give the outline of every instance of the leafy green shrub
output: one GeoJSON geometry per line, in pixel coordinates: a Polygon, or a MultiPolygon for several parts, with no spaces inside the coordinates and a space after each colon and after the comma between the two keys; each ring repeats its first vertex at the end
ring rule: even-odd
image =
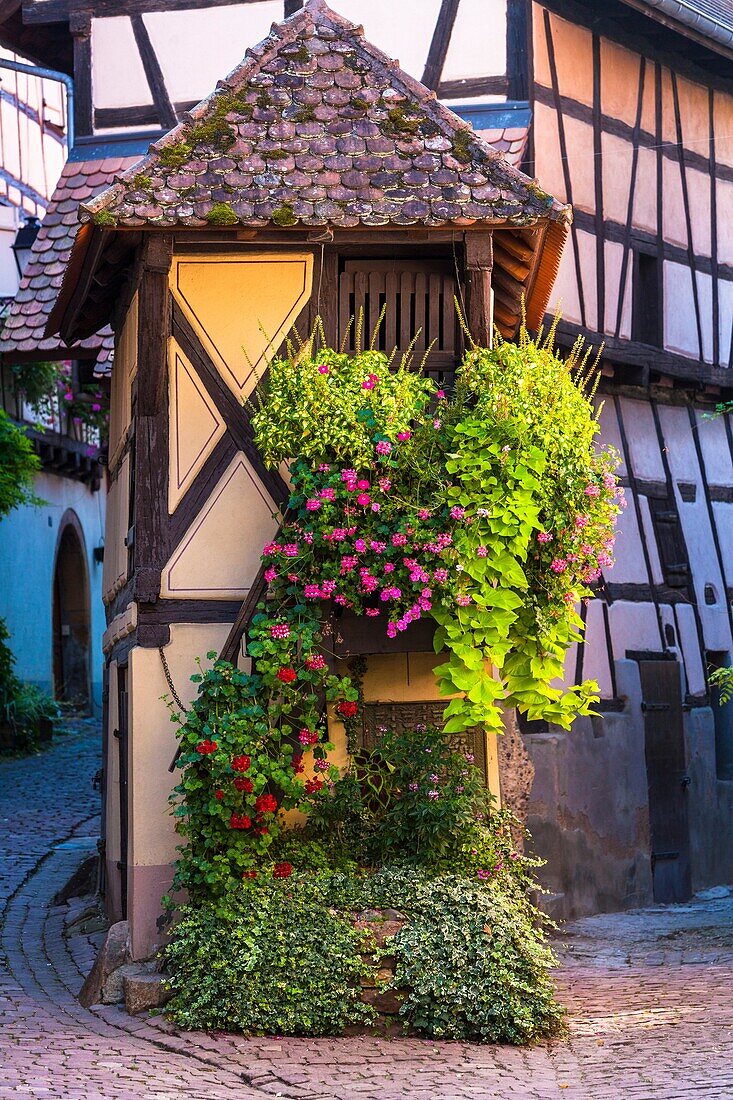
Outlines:
{"type": "Polygon", "coordinates": [[[166,1012],[181,1027],[317,1036],[341,1033],[349,1024],[370,1022],[374,1013],[359,1001],[359,980],[370,972],[360,955],[374,949],[353,926],[355,914],[367,908],[394,908],[406,916],[406,924],[384,948],[398,963],[393,987],[406,994],[400,1013],[405,1028],[423,1036],[521,1044],[549,1037],[561,1031],[563,1014],[554,997],[548,970],[554,962],[533,908],[525,898],[506,893],[496,883],[470,882],[458,875],[435,875],[402,866],[384,868],[373,875],[361,876],[339,872],[277,882],[256,880],[239,888],[226,905],[185,908],[165,953],[173,996],[166,1012]]]}
{"type": "Polygon", "coordinates": [[[455,750],[438,728],[419,725],[408,731],[386,731],[371,752],[358,752],[349,773],[336,781],[314,801],[309,826],[314,835],[337,840],[353,857],[374,865],[399,861],[434,867],[443,866],[458,858],[464,847],[478,837],[477,825],[488,811],[490,797],[471,756],[455,750]]]}
{"type": "Polygon", "coordinates": [[[171,973],[170,984],[173,995],[166,1012],[177,1025],[189,1028],[232,1029],[244,1032],[316,1036],[340,1034],[348,1024],[367,1023],[374,1013],[359,1001],[359,979],[370,971],[360,954],[371,946],[348,918],[329,909],[321,882],[288,880],[286,885],[276,882],[243,884],[228,904],[185,907],[164,955],[171,973]]]}
{"type": "Polygon", "coordinates": [[[394,986],[408,991],[400,1014],[412,1030],[429,1037],[524,1044],[557,1034],[562,1026],[563,1012],[555,1000],[549,970],[554,960],[536,923],[537,911],[522,896],[513,896],[496,887],[451,874],[431,878],[412,870],[386,868],[373,877],[369,891],[372,904],[388,904],[407,914],[410,918],[389,946],[398,959],[394,986]]]}
{"type": "Polygon", "coordinates": [[[21,504],[34,503],[36,499],[32,490],[34,476],[40,468],[40,462],[34,452],[33,445],[26,435],[13,423],[4,410],[0,409],[0,518],[21,504]]]}
{"type": "Polygon", "coordinates": [[[18,694],[20,687],[20,682],[14,672],[15,658],[7,642],[10,635],[4,618],[0,618],[0,717],[6,717],[7,709],[18,694]]]}
{"type": "Polygon", "coordinates": [[[13,729],[15,749],[30,750],[37,747],[41,728],[41,723],[45,720],[54,720],[60,716],[60,708],[54,699],[42,689],[31,683],[19,681],[16,692],[6,705],[4,713],[7,721],[13,729]]]}

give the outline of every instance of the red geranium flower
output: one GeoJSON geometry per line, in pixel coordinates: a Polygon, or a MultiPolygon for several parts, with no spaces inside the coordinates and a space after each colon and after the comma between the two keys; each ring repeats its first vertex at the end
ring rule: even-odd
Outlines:
{"type": "Polygon", "coordinates": [[[358,706],[356,702],[344,700],[337,705],[336,710],[342,717],[349,718],[355,717],[358,711],[358,706]]]}
{"type": "Polygon", "coordinates": [[[293,683],[297,678],[297,673],[291,668],[283,667],[278,670],[276,675],[278,680],[284,683],[293,683]]]}
{"type": "Polygon", "coordinates": [[[276,863],[273,869],[273,877],[283,879],[289,877],[293,871],[292,865],[288,862],[276,863]]]}
{"type": "Polygon", "coordinates": [[[321,789],[324,785],[322,780],[318,778],[313,778],[305,782],[305,789],[307,793],[315,793],[321,789]]]}
{"type": "Polygon", "coordinates": [[[295,753],[292,758],[292,766],[296,774],[300,773],[304,770],[303,759],[303,753],[295,753]]]}
{"type": "Polygon", "coordinates": [[[243,772],[248,771],[251,765],[251,758],[247,755],[243,754],[232,758],[231,766],[234,771],[243,772]]]}
{"type": "Polygon", "coordinates": [[[251,793],[253,790],[253,781],[248,778],[238,778],[234,780],[234,786],[236,790],[251,793]]]}
{"type": "Polygon", "coordinates": [[[245,814],[240,814],[232,813],[230,820],[230,827],[233,829],[249,829],[252,823],[250,818],[245,814]]]}
{"type": "Polygon", "coordinates": [[[262,794],[256,798],[256,808],[259,813],[274,813],[277,809],[277,802],[275,798],[272,794],[262,794]]]}
{"type": "Polygon", "coordinates": [[[223,790],[220,789],[215,791],[215,796],[217,800],[221,800],[224,798],[224,794],[223,790]]]}
{"type": "Polygon", "coordinates": [[[217,742],[207,739],[196,745],[196,752],[202,755],[207,755],[216,751],[218,747],[217,742]]]}
{"type": "Polygon", "coordinates": [[[243,872],[243,879],[253,879],[257,877],[257,870],[251,869],[243,872]]]}
{"type": "Polygon", "coordinates": [[[261,836],[269,833],[268,827],[264,826],[259,826],[254,829],[254,833],[261,836]]]}

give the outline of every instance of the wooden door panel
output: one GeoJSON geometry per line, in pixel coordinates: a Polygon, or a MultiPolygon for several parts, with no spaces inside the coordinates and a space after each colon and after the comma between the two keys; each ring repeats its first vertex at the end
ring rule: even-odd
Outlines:
{"type": "Polygon", "coordinates": [[[639,661],[642,692],[645,735],[645,751],[648,785],[654,897],[657,902],[685,901],[690,895],[688,792],[680,678],[677,661],[639,661]]]}

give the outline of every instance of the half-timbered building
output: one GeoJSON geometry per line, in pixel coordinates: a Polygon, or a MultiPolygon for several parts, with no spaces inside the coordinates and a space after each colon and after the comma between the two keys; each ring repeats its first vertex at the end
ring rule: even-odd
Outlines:
{"type": "MultiPolygon", "coordinates": [[[[605,344],[601,387],[603,439],[619,448],[629,501],[617,546],[618,561],[586,608],[587,642],[569,657],[567,677],[596,676],[601,688],[600,715],[576,724],[571,734],[524,725],[522,743],[512,747],[513,773],[530,792],[529,821],[558,913],[570,915],[683,896],[706,885],[732,879],[733,723],[708,690],[706,669],[732,659],[730,529],[733,473],[729,419],[708,416],[728,395],[733,307],[730,212],[733,175],[732,18],[726,0],[545,0],[340,0],[342,14],[368,26],[369,35],[507,157],[575,207],[575,218],[546,321],[560,305],[559,339],[567,345],[582,332],[605,344]]],[[[246,44],[263,38],[270,23],[301,9],[301,0],[216,0],[23,0],[8,0],[7,34],[32,34],[46,64],[75,67],[78,145],[59,185],[55,234],[39,234],[37,266],[30,268],[4,335],[9,347],[41,346],[51,354],[69,354],[58,336],[42,334],[76,228],[75,207],[128,167],[239,59],[246,44]]],[[[506,335],[515,331],[523,292],[536,269],[536,250],[517,237],[493,239],[494,320],[506,335]]],[[[319,280],[321,308],[345,314],[370,293],[385,295],[392,243],[378,244],[366,284],[359,256],[342,254],[337,281],[319,280]]],[[[154,624],[147,602],[141,619],[119,619],[139,529],[120,513],[115,521],[131,542],[107,568],[108,659],[120,628],[129,631],[127,645],[154,624]]],[[[122,782],[122,833],[136,797],[145,800],[152,776],[119,773],[119,751],[108,761],[108,790],[122,782]]],[[[120,855],[119,824],[110,824],[110,889],[118,895],[135,872],[116,874],[115,861],[156,866],[158,848],[120,855]]],[[[169,503],[173,517],[193,485],[203,498],[212,488],[203,478],[199,449],[193,444],[169,503]]],[[[79,354],[101,354],[113,341],[86,325],[65,333],[79,354]]],[[[131,357],[130,379],[137,368],[133,295],[129,325],[117,321],[117,356],[131,357]]],[[[225,578],[199,600],[217,599],[232,617],[241,602],[225,578]]],[[[218,412],[201,412],[200,438],[225,446],[218,412]]],[[[113,729],[130,729],[118,706],[131,685],[124,678],[110,697],[113,729]]],[[[171,589],[157,599],[189,601],[170,630],[191,630],[192,599],[171,589]]],[[[190,357],[176,384],[207,404],[190,357]]],[[[400,278],[444,280],[451,274],[439,269],[406,272],[400,278]]],[[[457,351],[448,340],[432,365],[445,370],[457,351]]],[[[177,686],[187,678],[183,667],[173,670],[177,686]]]]}
{"type": "MultiPolygon", "coordinates": [[[[193,659],[213,648],[232,660],[246,659],[246,628],[261,588],[260,549],[273,534],[288,492],[279,472],[266,470],[255,447],[244,403],[293,324],[306,333],[320,315],[330,344],[337,344],[354,314],[363,311],[370,331],[386,306],[382,346],[405,351],[414,337],[427,353],[426,370],[448,381],[462,352],[453,296],[464,298],[468,325],[480,342],[491,340],[492,294],[502,288],[513,310],[501,324],[507,336],[515,335],[522,296],[532,325],[543,317],[568,229],[571,212],[476,137],[470,127],[363,37],[363,31],[315,0],[272,31],[216,89],[111,188],[86,205],[49,330],[69,341],[86,338],[111,319],[116,338],[112,386],[109,515],[105,562],[110,711],[107,750],[107,870],[111,908],[129,916],[134,956],[147,954],[156,941],[160,899],[170,880],[176,838],[167,805],[176,736],[162,695],[191,699],[193,659]]],[[[345,661],[364,655],[365,739],[383,722],[405,724],[441,713],[432,670],[432,631],[412,630],[395,642],[344,617],[333,626],[336,657],[345,661]]],[[[497,743],[479,730],[472,747],[490,785],[499,796],[497,743]]],[[[345,731],[333,724],[337,761],[346,761],[345,731]]]]}
{"type": "MultiPolygon", "coordinates": [[[[104,625],[99,555],[104,535],[104,496],[93,443],[96,437],[55,390],[38,402],[29,401],[27,378],[18,356],[0,357],[0,408],[30,436],[42,464],[33,484],[40,504],[17,507],[0,522],[0,616],[8,627],[17,676],[66,702],[102,713],[102,663],[99,652],[104,625]]],[[[38,227],[51,200],[65,158],[68,131],[64,74],[54,74],[5,48],[0,50],[0,327],[14,301],[38,227]]],[[[82,383],[75,363],[65,363],[66,392],[77,396],[82,383]]],[[[44,302],[35,300],[31,309],[42,312],[44,302]]]]}
{"type": "Polygon", "coordinates": [[[710,418],[717,405],[730,396],[733,316],[733,9],[726,2],[564,2],[533,4],[530,31],[532,131],[529,156],[548,187],[574,205],[574,223],[553,296],[562,309],[561,340],[568,345],[581,333],[604,345],[600,392],[602,439],[617,448],[630,504],[619,525],[617,560],[584,612],[587,642],[569,657],[568,678],[595,677],[601,687],[601,717],[577,723],[568,736],[550,730],[528,731],[524,740],[536,768],[529,822],[539,849],[548,859],[547,882],[558,895],[558,910],[567,913],[685,898],[700,888],[733,879],[733,721],[706,684],[709,668],[730,663],[733,652],[733,456],[730,417],[710,418]]]}

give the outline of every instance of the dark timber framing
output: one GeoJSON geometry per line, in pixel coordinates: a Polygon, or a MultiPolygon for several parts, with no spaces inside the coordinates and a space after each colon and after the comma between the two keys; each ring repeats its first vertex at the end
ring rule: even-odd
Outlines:
{"type": "Polygon", "coordinates": [[[695,411],[692,406],[688,406],[688,412],[690,427],[703,486],[707,511],[710,524],[723,591],[721,597],[725,603],[731,637],[733,639],[733,609],[730,601],[726,595],[726,576],[724,558],[721,545],[713,503],[713,497],[708,481],[706,466],[699,436],[699,426],[695,411]]]}
{"type": "Polygon", "coordinates": [[[442,74],[459,5],[459,0],[442,0],[433,35],[429,49],[421,82],[428,88],[437,89],[440,83],[442,74]]]}
{"type": "MultiPolygon", "coordinates": [[[[560,152],[565,188],[565,200],[573,205],[573,193],[563,112],[559,88],[559,83],[550,12],[546,8],[542,10],[551,78],[553,102],[556,114],[560,152]]],[[[584,329],[587,325],[583,282],[576,223],[574,218],[571,228],[572,245],[581,320],[584,329]]]]}
{"type": "Polygon", "coordinates": [[[170,234],[150,236],[143,246],[139,307],[137,399],[135,422],[135,597],[139,604],[154,602],[159,597],[161,573],[169,554],[167,497],[168,475],[168,422],[167,343],[170,326],[168,276],[172,255],[172,238],[170,234]]]}
{"type": "MultiPolygon", "coordinates": [[[[559,94],[559,101],[563,114],[593,126],[593,108],[569,96],[559,94]]],[[[633,142],[634,128],[627,123],[601,112],[600,121],[603,132],[633,142]]],[[[682,152],[684,161],[688,168],[695,169],[707,175],[709,171],[709,157],[696,150],[684,148],[682,152]]],[[[550,107],[556,107],[556,100],[553,88],[537,83],[534,87],[534,96],[537,102],[550,107]]],[[[655,134],[639,126],[638,140],[641,147],[656,150],[659,143],[655,134]]],[[[679,151],[677,142],[661,141],[662,155],[675,162],[679,161],[679,151]]],[[[733,166],[717,163],[716,174],[719,178],[728,182],[733,182],[733,166]]]]}
{"type": "Polygon", "coordinates": [[[655,608],[661,647],[665,649],[665,641],[660,606],[655,585],[646,535],[636,484],[636,480],[619,397],[614,397],[614,403],[622,450],[622,455],[631,487],[633,503],[649,587],[650,596],[655,608]]]}
{"type": "Polygon", "coordinates": [[[171,130],[177,124],[177,116],[168,94],[160,65],[142,16],[138,13],[131,16],[131,23],[145,74],[155,106],[157,119],[164,130],[171,130]]]}
{"type": "Polygon", "coordinates": [[[542,0],[542,5],[573,24],[588,28],[603,37],[628,49],[637,55],[641,53],[649,60],[669,67],[703,86],[711,86],[729,94],[733,93],[730,60],[722,57],[713,49],[699,51],[705,54],[704,60],[696,61],[690,58],[692,47],[678,34],[653,25],[646,13],[636,16],[623,0],[542,0]]]}
{"type": "Polygon", "coordinates": [[[692,285],[698,343],[699,357],[702,362],[704,358],[703,337],[695,255],[692,232],[692,225],[686,168],[682,150],[684,148],[677,78],[673,70],[670,74],[673,99],[678,157],[680,171],[687,240],[687,255],[692,285]]]}
{"type": "Polygon", "coordinates": [[[507,0],[506,19],[506,57],[507,79],[507,96],[509,100],[526,101],[529,95],[529,27],[531,16],[531,0],[507,0]]]}
{"type": "MultiPolygon", "coordinates": [[[[709,148],[710,203],[711,219],[710,231],[711,235],[711,265],[713,273],[712,286],[712,329],[713,363],[717,365],[720,361],[719,302],[718,267],[718,253],[717,184],[716,157],[714,126],[715,92],[711,87],[708,91],[709,148]]],[[[733,355],[733,339],[731,345],[731,351],[733,355]]]]}
{"type": "Polygon", "coordinates": [[[88,12],[83,11],[71,15],[69,19],[69,28],[73,38],[74,77],[75,83],[74,114],[75,135],[79,137],[90,135],[93,131],[92,114],[93,108],[92,85],[91,18],[88,12]]]}
{"type": "Polygon", "coordinates": [[[287,486],[277,471],[267,470],[255,445],[249,415],[228,388],[205,351],[191,325],[178,304],[173,301],[173,335],[191,362],[197,374],[224,420],[237,449],[243,452],[257,475],[275,503],[281,507],[288,498],[287,486]]]}
{"type": "Polygon", "coordinates": [[[641,56],[639,64],[639,82],[635,123],[632,135],[632,161],[626,222],[623,235],[623,251],[620,275],[616,321],[614,331],[617,339],[620,335],[628,273],[633,221],[633,217],[639,156],[639,136],[641,129],[646,68],[646,59],[641,56]]]}
{"type": "Polygon", "coordinates": [[[603,200],[603,159],[601,113],[601,45],[599,36],[595,32],[592,36],[593,93],[593,131],[595,202],[596,291],[597,313],[596,326],[600,332],[605,331],[605,312],[606,302],[605,279],[605,258],[603,200]]]}

